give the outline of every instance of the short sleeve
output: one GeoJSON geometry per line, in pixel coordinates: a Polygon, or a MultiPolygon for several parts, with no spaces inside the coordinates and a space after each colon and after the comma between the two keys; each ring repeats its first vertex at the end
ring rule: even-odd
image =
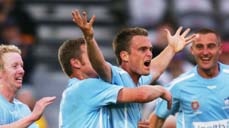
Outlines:
{"type": "Polygon", "coordinates": [[[72,93],[73,95],[77,93],[79,94],[79,97],[81,97],[83,101],[83,102],[87,102],[90,106],[94,106],[99,107],[111,104],[112,103],[116,103],[117,101],[118,94],[121,88],[122,90],[123,86],[119,86],[113,85],[109,83],[99,79],[86,79],[88,80],[84,80],[78,88],[76,93],[72,93]]]}

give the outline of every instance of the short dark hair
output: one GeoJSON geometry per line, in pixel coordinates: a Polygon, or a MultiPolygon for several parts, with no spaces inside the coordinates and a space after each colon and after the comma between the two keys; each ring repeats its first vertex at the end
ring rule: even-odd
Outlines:
{"type": "Polygon", "coordinates": [[[85,38],[78,38],[74,40],[68,40],[64,41],[62,45],[59,47],[58,52],[58,60],[62,69],[64,73],[69,76],[73,73],[71,63],[70,65],[70,61],[72,58],[76,58],[80,59],[81,57],[81,48],[80,50],[81,45],[85,45],[86,43],[84,39],[85,38]]]}
{"type": "Polygon", "coordinates": [[[208,28],[201,28],[203,29],[199,29],[196,33],[197,34],[205,34],[212,33],[216,35],[217,39],[218,42],[216,43],[221,44],[221,38],[219,32],[216,31],[208,28]]]}
{"type": "Polygon", "coordinates": [[[140,35],[144,36],[148,36],[148,33],[146,29],[138,27],[134,27],[136,28],[126,28],[121,30],[115,37],[113,41],[113,47],[115,54],[117,58],[117,61],[120,65],[121,63],[120,52],[123,51],[131,52],[129,51],[130,41],[134,36],[140,35]]]}

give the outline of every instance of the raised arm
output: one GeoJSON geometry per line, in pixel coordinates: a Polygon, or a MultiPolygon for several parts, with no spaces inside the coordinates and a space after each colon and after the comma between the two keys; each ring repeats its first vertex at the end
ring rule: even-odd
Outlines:
{"type": "Polygon", "coordinates": [[[172,99],[170,92],[163,88],[162,86],[158,85],[153,86],[149,85],[145,85],[137,88],[123,88],[119,93],[118,98],[118,102],[121,103],[134,102],[143,103],[148,102],[160,97],[168,102],[168,108],[170,108],[171,107],[172,99]]]}
{"type": "Polygon", "coordinates": [[[166,29],[165,28],[166,36],[168,41],[168,45],[158,56],[151,60],[151,71],[154,75],[153,74],[154,78],[153,79],[155,80],[159,78],[159,77],[164,71],[167,67],[174,56],[177,53],[184,49],[185,46],[192,42],[195,36],[195,34],[193,34],[189,36],[187,36],[190,30],[189,28],[187,29],[182,33],[181,34],[182,28],[183,27],[179,27],[175,34],[172,36],[170,32],[166,29]]]}
{"type": "Polygon", "coordinates": [[[86,12],[82,12],[82,16],[79,11],[80,10],[76,10],[72,12],[72,16],[74,23],[76,23],[83,33],[84,35],[84,37],[87,43],[87,50],[89,58],[93,67],[98,74],[102,79],[106,81],[111,82],[111,69],[108,63],[106,62],[104,57],[100,49],[99,48],[95,39],[94,36],[93,24],[95,20],[95,18],[94,14],[88,23],[87,14],[86,12]]]}
{"type": "Polygon", "coordinates": [[[36,102],[35,106],[31,114],[15,122],[9,124],[1,125],[0,124],[0,128],[26,128],[30,126],[28,125],[30,125],[39,119],[42,115],[46,107],[54,101],[56,97],[45,97],[36,102]]]}

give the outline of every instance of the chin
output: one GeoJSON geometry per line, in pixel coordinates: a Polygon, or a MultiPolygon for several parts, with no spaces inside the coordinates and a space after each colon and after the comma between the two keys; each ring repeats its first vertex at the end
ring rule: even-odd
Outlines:
{"type": "Polygon", "coordinates": [[[206,71],[211,69],[213,67],[209,65],[210,66],[204,65],[200,67],[201,69],[206,71]]]}
{"type": "Polygon", "coordinates": [[[144,72],[140,75],[149,75],[151,73],[147,72],[144,72]]]}
{"type": "Polygon", "coordinates": [[[22,83],[19,84],[18,82],[16,85],[16,86],[19,90],[22,86],[22,83]]]}

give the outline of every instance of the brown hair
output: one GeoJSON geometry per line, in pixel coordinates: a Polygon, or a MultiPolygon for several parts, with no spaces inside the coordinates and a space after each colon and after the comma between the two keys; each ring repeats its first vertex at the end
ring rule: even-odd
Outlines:
{"type": "Polygon", "coordinates": [[[217,44],[221,44],[221,39],[220,35],[217,31],[207,28],[203,28],[199,30],[195,33],[198,34],[205,34],[212,33],[216,35],[217,39],[217,44]]]}
{"type": "Polygon", "coordinates": [[[70,61],[72,58],[76,58],[80,59],[81,57],[81,52],[80,47],[81,45],[85,45],[86,44],[84,38],[78,38],[74,40],[68,40],[64,41],[62,45],[59,47],[58,52],[58,59],[61,67],[64,73],[69,76],[73,73],[71,63],[70,65],[70,61]]]}
{"type": "Polygon", "coordinates": [[[134,28],[126,28],[120,31],[116,36],[113,41],[113,47],[115,54],[117,58],[117,61],[120,65],[121,63],[120,52],[123,51],[131,52],[129,50],[130,45],[130,41],[134,36],[139,35],[148,36],[148,34],[147,30],[143,28],[136,27],[134,28]]]}

